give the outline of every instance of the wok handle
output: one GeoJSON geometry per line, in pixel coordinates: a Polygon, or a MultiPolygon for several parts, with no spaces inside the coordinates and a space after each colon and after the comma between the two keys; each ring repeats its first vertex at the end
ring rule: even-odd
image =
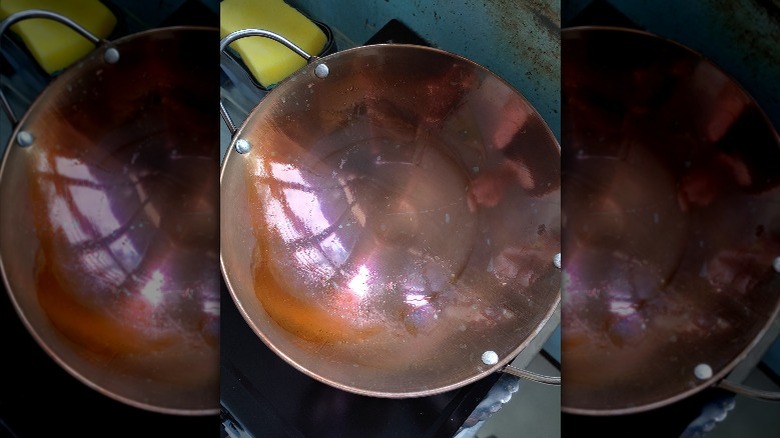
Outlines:
{"type": "MultiPolygon", "coordinates": [[[[243,29],[231,33],[224,37],[220,43],[220,53],[224,52],[227,47],[235,41],[250,36],[258,36],[268,38],[278,42],[282,44],[303,58],[308,62],[314,57],[289,40],[280,35],[273,32],[261,29],[243,29]]],[[[220,114],[230,130],[231,136],[234,136],[238,129],[235,125],[227,111],[221,99],[220,100],[220,114]]]]}
{"type": "Polygon", "coordinates": [[[561,385],[561,377],[546,376],[538,374],[512,366],[508,364],[500,370],[503,373],[509,374],[514,376],[519,377],[542,384],[553,385],[557,386],[561,385]]]}
{"type": "MultiPolygon", "coordinates": [[[[69,27],[97,46],[101,44],[103,40],[72,20],[60,14],[46,10],[32,9],[14,13],[10,15],[0,23],[0,41],[3,34],[13,25],[20,21],[28,19],[41,18],[50,19],[61,23],[69,27]]],[[[13,126],[18,125],[18,120],[10,106],[0,87],[0,105],[9,118],[13,126]]]]}
{"type": "Polygon", "coordinates": [[[780,392],[775,392],[753,388],[725,380],[721,380],[716,386],[722,389],[738,394],[744,395],[753,398],[768,401],[780,401],[780,392]]]}

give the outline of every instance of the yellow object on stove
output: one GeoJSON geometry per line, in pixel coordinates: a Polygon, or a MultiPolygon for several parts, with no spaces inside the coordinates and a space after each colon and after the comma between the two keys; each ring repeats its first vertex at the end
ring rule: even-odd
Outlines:
{"type": "MultiPolygon", "coordinates": [[[[324,47],[327,41],[324,33],[319,27],[295,9],[280,0],[223,0],[220,5],[220,26],[221,38],[237,30],[254,28],[272,31],[290,40],[311,55],[318,55],[324,47]]],[[[238,53],[257,81],[266,88],[277,83],[305,65],[303,58],[276,41],[261,37],[246,37],[233,43],[230,47],[238,53]]]]}
{"type": "MultiPolygon", "coordinates": [[[[48,19],[27,19],[12,26],[11,30],[20,37],[39,65],[49,74],[64,69],[94,50],[95,46],[78,33],[61,23],[48,19]]],[[[13,13],[31,9],[42,9],[58,13],[72,20],[100,38],[105,38],[110,34],[116,23],[116,19],[109,9],[97,0],[0,0],[0,20],[13,13]]]]}

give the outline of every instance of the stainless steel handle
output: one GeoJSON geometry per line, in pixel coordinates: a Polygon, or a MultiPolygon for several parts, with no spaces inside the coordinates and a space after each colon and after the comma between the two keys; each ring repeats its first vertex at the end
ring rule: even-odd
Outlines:
{"type": "MultiPolygon", "coordinates": [[[[245,37],[254,36],[269,38],[282,44],[303,58],[309,63],[314,57],[289,40],[282,36],[270,31],[259,29],[245,29],[233,32],[223,38],[220,43],[220,53],[224,52],[227,47],[233,42],[245,37]]],[[[230,130],[231,137],[235,135],[237,128],[227,111],[221,99],[220,100],[220,114],[230,130]]]]}
{"type": "Polygon", "coordinates": [[[758,389],[725,380],[721,380],[716,386],[731,392],[743,395],[753,398],[768,401],[780,401],[780,392],[776,392],[758,389]]]}
{"type": "Polygon", "coordinates": [[[504,368],[500,370],[503,373],[509,374],[521,378],[543,384],[552,385],[558,386],[561,385],[561,377],[547,376],[538,374],[512,366],[512,365],[507,364],[504,368]]]}
{"type": "MultiPolygon", "coordinates": [[[[21,11],[10,15],[0,23],[0,40],[9,27],[23,20],[37,18],[43,18],[53,20],[61,23],[69,27],[97,46],[102,45],[105,41],[96,36],[80,25],[68,18],[57,13],[45,10],[31,9],[32,10],[21,11]]],[[[14,126],[18,124],[18,120],[10,106],[1,88],[0,91],[0,104],[3,110],[7,115],[14,126]]],[[[114,60],[108,62],[115,62],[118,57],[114,60]]]]}

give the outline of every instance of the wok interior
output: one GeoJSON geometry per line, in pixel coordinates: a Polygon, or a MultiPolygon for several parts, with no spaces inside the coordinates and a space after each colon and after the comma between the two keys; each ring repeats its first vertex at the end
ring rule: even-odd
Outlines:
{"type": "Polygon", "coordinates": [[[325,79],[314,76],[315,61],[281,84],[253,111],[233,141],[249,141],[251,152],[241,155],[231,148],[223,166],[221,184],[221,255],[224,274],[237,305],[258,335],[275,351],[298,368],[337,387],[364,394],[394,397],[428,394],[464,385],[512,359],[545,323],[559,301],[560,274],[552,261],[560,246],[560,153],[556,141],[536,113],[518,93],[479,65],[439,51],[411,46],[372,46],[339,53],[323,59],[331,71],[325,79]],[[482,363],[482,352],[494,350],[501,360],[493,366],[482,363]]]}
{"type": "Polygon", "coordinates": [[[566,194],[563,205],[564,235],[563,372],[567,379],[562,401],[565,410],[594,414],[630,412],[665,404],[711,384],[730,370],[775,316],[780,302],[780,280],[771,265],[780,252],[780,143],[776,133],[751,98],[733,80],[708,61],[682,47],[643,33],[604,29],[575,29],[563,32],[563,54],[564,185],[566,194]],[[713,369],[712,378],[697,379],[693,370],[702,363],[713,369]]]}
{"type": "Polygon", "coordinates": [[[217,269],[217,155],[214,149],[218,135],[212,112],[218,71],[202,58],[201,53],[216,53],[216,30],[175,28],[135,35],[113,43],[121,55],[118,64],[104,64],[100,49],[75,65],[45,89],[18,127],[35,137],[34,145],[22,149],[11,140],[0,178],[2,263],[8,289],[21,316],[44,349],[66,369],[97,390],[132,405],[166,413],[199,414],[216,411],[218,400],[219,275],[217,269]]]}

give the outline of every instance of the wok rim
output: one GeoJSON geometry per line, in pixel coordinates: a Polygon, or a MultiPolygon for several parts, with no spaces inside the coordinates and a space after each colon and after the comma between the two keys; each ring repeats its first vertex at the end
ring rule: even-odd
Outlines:
{"type": "MultiPolygon", "coordinates": [[[[229,270],[223,256],[222,241],[220,237],[220,268],[224,281],[232,300],[244,320],[260,340],[279,357],[299,371],[316,380],[342,390],[359,395],[395,399],[422,397],[438,394],[460,388],[481,379],[490,374],[498,372],[514,360],[516,356],[532,343],[543,330],[562,303],[561,286],[559,285],[554,301],[546,311],[542,319],[526,338],[519,342],[513,350],[497,363],[462,380],[433,388],[423,390],[399,392],[368,390],[345,384],[319,375],[291,358],[270,341],[268,337],[250,317],[243,305],[228,275],[229,270]]],[[[336,52],[324,57],[314,57],[304,66],[283,80],[279,84],[297,80],[303,76],[310,66],[336,56],[353,56],[358,51],[382,49],[388,47],[432,52],[458,60],[477,70],[481,70],[496,79],[515,92],[529,107],[542,123],[547,136],[555,146],[560,156],[561,150],[560,143],[545,120],[541,116],[536,109],[520,91],[505,80],[487,68],[465,57],[437,48],[408,44],[385,43],[360,46],[336,52]]],[[[236,160],[235,142],[241,138],[241,133],[254,127],[247,122],[256,114],[264,110],[268,100],[264,98],[250,111],[232,136],[226,153],[220,168],[220,203],[224,199],[222,195],[223,179],[226,173],[226,166],[230,159],[236,160]]],[[[275,86],[269,93],[274,93],[275,86]]]]}

